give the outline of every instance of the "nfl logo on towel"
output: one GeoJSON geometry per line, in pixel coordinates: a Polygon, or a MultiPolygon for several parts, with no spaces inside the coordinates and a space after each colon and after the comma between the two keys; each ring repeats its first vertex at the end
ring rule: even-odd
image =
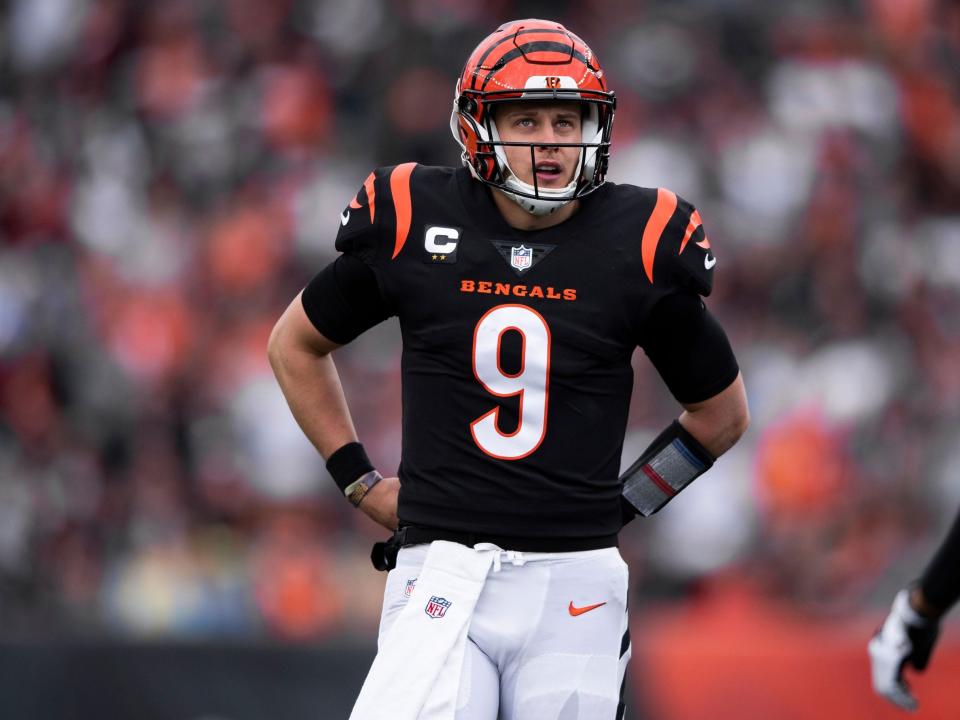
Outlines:
{"type": "Polygon", "coordinates": [[[533,255],[533,249],[522,246],[511,248],[511,257],[510,262],[511,266],[518,270],[524,270],[531,267],[533,255]]]}
{"type": "Polygon", "coordinates": [[[432,618],[442,618],[452,603],[444,598],[432,595],[425,608],[425,613],[432,618]]]}

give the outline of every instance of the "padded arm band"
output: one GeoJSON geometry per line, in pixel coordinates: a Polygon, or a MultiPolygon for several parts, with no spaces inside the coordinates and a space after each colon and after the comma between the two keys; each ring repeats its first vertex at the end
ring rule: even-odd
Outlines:
{"type": "Polygon", "coordinates": [[[625,502],[628,518],[630,510],[645,516],[651,515],[659,510],[695,479],[711,467],[715,459],[676,419],[648,447],[637,461],[621,475],[620,479],[623,484],[622,497],[625,502]]]}

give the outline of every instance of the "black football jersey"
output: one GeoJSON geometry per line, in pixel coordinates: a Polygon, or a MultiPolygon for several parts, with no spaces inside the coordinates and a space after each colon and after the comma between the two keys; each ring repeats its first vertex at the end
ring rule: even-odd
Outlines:
{"type": "MultiPolygon", "coordinates": [[[[715,258],[695,208],[669,191],[608,183],[586,197],[571,218],[547,230],[523,231],[510,227],[495,206],[488,190],[465,170],[408,164],[374,170],[341,216],[336,248],[372,278],[354,297],[372,297],[374,311],[364,308],[362,329],[391,314],[398,317],[402,334],[402,449],[399,515],[402,524],[523,537],[597,537],[616,533],[621,525],[618,472],[633,380],[631,355],[641,345],[654,359],[657,344],[700,327],[678,315],[655,312],[675,298],[695,298],[695,314],[705,312],[698,296],[710,294],[715,258]]],[[[711,356],[709,362],[655,361],[675,396],[686,403],[707,399],[728,386],[739,372],[721,330],[720,339],[696,354],[711,356]]],[[[308,286],[302,303],[318,330],[339,343],[350,339],[331,321],[325,321],[319,290],[308,286]]],[[[319,275],[313,284],[363,284],[345,271],[319,275]]]]}

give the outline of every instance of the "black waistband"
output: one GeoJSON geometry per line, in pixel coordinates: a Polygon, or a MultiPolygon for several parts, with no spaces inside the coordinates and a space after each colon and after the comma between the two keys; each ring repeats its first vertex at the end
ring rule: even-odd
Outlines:
{"type": "Polygon", "coordinates": [[[439,540],[454,542],[471,547],[479,543],[491,543],[503,549],[525,552],[573,552],[600,549],[617,546],[617,534],[589,537],[566,537],[554,538],[509,536],[484,533],[475,533],[417,526],[406,526],[396,531],[388,541],[375,544],[371,556],[375,568],[379,570],[389,570],[395,567],[397,554],[401,547],[432,542],[439,540]]]}
{"type": "Polygon", "coordinates": [[[505,550],[529,552],[570,552],[591,550],[617,546],[617,534],[595,537],[566,537],[552,538],[511,536],[483,533],[473,533],[435,528],[412,526],[406,526],[396,532],[399,547],[442,540],[463,544],[471,547],[479,543],[491,543],[505,550]]]}

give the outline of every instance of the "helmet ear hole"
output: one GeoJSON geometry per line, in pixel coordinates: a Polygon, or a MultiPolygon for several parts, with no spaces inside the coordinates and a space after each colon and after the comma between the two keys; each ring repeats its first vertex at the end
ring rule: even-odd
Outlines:
{"type": "Polygon", "coordinates": [[[460,112],[472,115],[476,115],[478,108],[478,104],[475,99],[464,95],[459,95],[457,98],[457,105],[460,112]]]}

